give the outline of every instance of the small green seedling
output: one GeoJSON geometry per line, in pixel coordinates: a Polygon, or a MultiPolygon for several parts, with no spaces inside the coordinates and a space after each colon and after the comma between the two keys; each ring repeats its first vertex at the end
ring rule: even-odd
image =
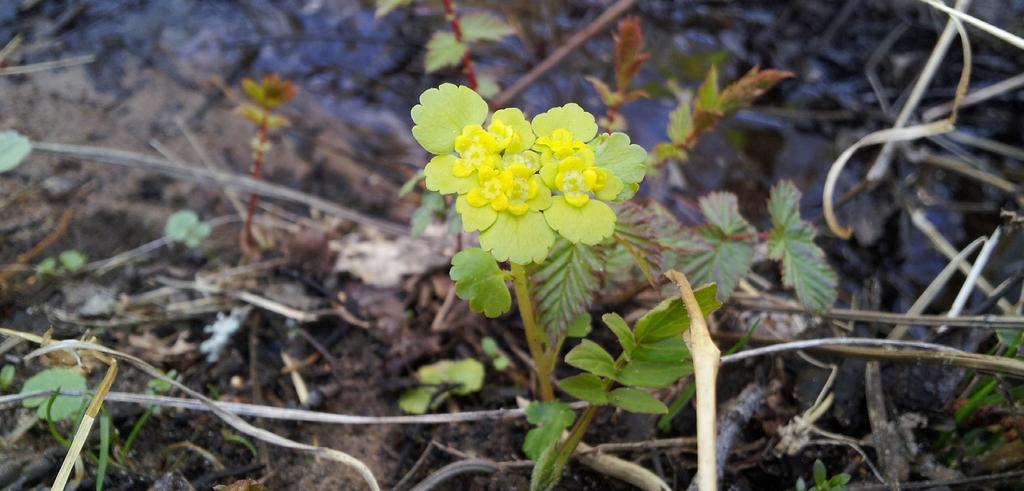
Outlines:
{"type": "Polygon", "coordinates": [[[0,132],[0,173],[4,173],[12,170],[19,166],[30,153],[32,149],[32,145],[28,138],[12,130],[0,132]]]}
{"type": "Polygon", "coordinates": [[[62,251],[57,258],[50,257],[43,260],[35,266],[35,272],[37,276],[59,276],[76,273],[82,270],[88,262],[88,257],[76,249],[62,251]]]}
{"type": "Polygon", "coordinates": [[[404,392],[400,397],[399,404],[404,411],[414,414],[422,414],[439,405],[451,395],[465,395],[479,391],[482,386],[484,377],[484,366],[475,359],[465,359],[458,361],[444,360],[428,365],[419,368],[416,374],[417,381],[422,385],[404,392]]]}
{"type": "Polygon", "coordinates": [[[171,241],[184,244],[186,246],[193,249],[199,247],[211,233],[211,227],[209,223],[201,221],[197,213],[191,210],[180,210],[169,217],[165,225],[164,233],[171,241]]]}
{"type": "Polygon", "coordinates": [[[846,491],[846,485],[851,479],[851,475],[844,473],[839,474],[829,478],[827,475],[827,470],[823,462],[819,459],[814,462],[813,471],[814,486],[807,488],[803,478],[798,479],[795,486],[796,491],[846,491]]]}
{"type": "MultiPolygon", "coordinates": [[[[87,390],[87,383],[85,377],[78,371],[65,368],[50,368],[36,374],[27,380],[19,393],[26,394],[42,391],[78,391],[83,392],[87,390]]],[[[52,404],[48,402],[52,397],[43,396],[26,399],[22,404],[27,408],[38,407],[38,418],[54,422],[68,419],[76,414],[87,400],[85,396],[76,396],[60,395],[53,399],[52,404]],[[50,418],[46,418],[48,411],[50,418]]]]}
{"type": "Polygon", "coordinates": [[[9,364],[5,364],[0,371],[0,392],[7,392],[13,382],[14,378],[16,374],[16,370],[14,366],[9,364]]]}
{"type": "Polygon", "coordinates": [[[482,342],[482,347],[485,353],[490,357],[494,368],[499,371],[503,371],[508,367],[510,362],[508,358],[501,353],[495,340],[490,337],[485,337],[482,342]]]}

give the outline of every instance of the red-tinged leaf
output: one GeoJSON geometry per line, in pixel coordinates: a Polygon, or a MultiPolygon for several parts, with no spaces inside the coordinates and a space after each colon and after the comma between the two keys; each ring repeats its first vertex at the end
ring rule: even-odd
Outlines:
{"type": "Polygon", "coordinates": [[[762,70],[755,66],[742,77],[724,89],[719,98],[719,108],[722,112],[727,114],[752,104],[752,102],[784,79],[792,77],[793,73],[786,71],[771,69],[762,70]]]}
{"type": "Polygon", "coordinates": [[[634,16],[628,16],[619,23],[617,33],[612,36],[615,42],[614,64],[616,68],[616,88],[621,92],[625,92],[636,76],[645,61],[650,57],[650,53],[643,51],[644,41],[643,33],[639,18],[634,16]]]}
{"type": "Polygon", "coordinates": [[[648,97],[649,94],[643,90],[632,90],[622,95],[622,105],[642,98],[648,97]]]}

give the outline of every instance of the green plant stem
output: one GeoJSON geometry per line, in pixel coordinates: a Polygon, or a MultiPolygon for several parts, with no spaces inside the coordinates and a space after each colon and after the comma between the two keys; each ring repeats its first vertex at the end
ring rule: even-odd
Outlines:
{"type": "Polygon", "coordinates": [[[140,416],[131,429],[120,451],[121,457],[121,461],[126,461],[129,452],[138,433],[150,418],[154,412],[155,406],[149,406],[145,412],[140,416]]]}
{"type": "Polygon", "coordinates": [[[551,355],[544,351],[544,341],[546,333],[536,320],[532,296],[530,292],[528,276],[523,265],[511,263],[511,270],[519,311],[523,322],[527,341],[531,356],[536,367],[539,381],[539,388],[541,399],[546,402],[554,400],[554,394],[551,382],[552,364],[550,359],[551,355]]]}

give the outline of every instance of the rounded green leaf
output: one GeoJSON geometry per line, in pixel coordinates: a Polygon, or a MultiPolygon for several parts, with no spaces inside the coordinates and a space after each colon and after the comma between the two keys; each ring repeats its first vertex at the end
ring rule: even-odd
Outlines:
{"type": "Polygon", "coordinates": [[[456,200],[456,210],[461,216],[464,230],[468,232],[484,230],[491,226],[497,218],[498,213],[489,205],[481,207],[475,207],[469,204],[465,195],[460,195],[456,200]]]}
{"type": "Polygon", "coordinates": [[[506,154],[517,153],[530,149],[533,145],[535,140],[535,136],[531,124],[525,117],[521,110],[517,108],[507,108],[496,111],[491,118],[491,124],[493,127],[494,122],[500,122],[510,127],[518,137],[506,148],[506,154]]]}
{"type": "Polygon", "coordinates": [[[64,269],[71,273],[79,272],[87,263],[87,258],[84,254],[77,250],[65,250],[59,254],[58,259],[64,269]]]}
{"type": "MultiPolygon", "coordinates": [[[[20,393],[25,394],[41,391],[55,391],[59,390],[72,391],[86,391],[87,385],[85,377],[77,371],[64,368],[50,368],[36,374],[26,381],[20,393]]],[[[84,401],[83,396],[61,396],[56,397],[49,411],[53,421],[57,421],[70,418],[76,414],[84,401]]],[[[26,408],[38,407],[38,414],[40,419],[46,419],[49,396],[26,399],[23,403],[26,408]]]]}
{"type": "Polygon", "coordinates": [[[166,236],[177,242],[183,242],[188,238],[190,229],[200,222],[199,216],[193,210],[180,210],[171,215],[166,222],[164,232],[166,236]]]}
{"type": "Polygon", "coordinates": [[[0,173],[8,172],[21,164],[24,159],[28,156],[32,149],[30,140],[22,135],[12,130],[0,132],[0,173]]]}
{"type": "Polygon", "coordinates": [[[583,338],[580,344],[576,346],[566,354],[564,359],[567,364],[574,367],[599,376],[610,378],[615,378],[617,373],[615,366],[615,361],[607,351],[595,342],[583,338]]]}
{"type": "Polygon", "coordinates": [[[592,199],[580,208],[567,203],[562,196],[555,196],[551,206],[544,212],[544,216],[551,228],[571,242],[594,245],[609,237],[615,232],[616,214],[607,204],[592,199]]]}
{"type": "Polygon", "coordinates": [[[605,404],[609,401],[601,378],[595,375],[588,373],[583,373],[561,380],[558,384],[560,388],[573,397],[596,405],[605,404]]]}
{"type": "Polygon", "coordinates": [[[596,136],[598,129],[594,116],[575,103],[570,103],[562,106],[550,109],[546,112],[534,117],[532,121],[533,130],[537,136],[543,136],[550,135],[554,130],[562,128],[567,129],[572,132],[574,138],[587,142],[591,140],[596,136]]]}
{"type": "Polygon", "coordinates": [[[624,133],[617,132],[603,135],[590,144],[595,153],[595,165],[606,168],[620,178],[624,183],[633,184],[641,182],[645,176],[647,155],[643,147],[630,143],[630,138],[624,133]]]}
{"type": "Polygon", "coordinates": [[[555,241],[555,235],[540,212],[529,212],[523,215],[518,216],[507,213],[499,213],[495,223],[480,235],[480,244],[483,249],[491,252],[496,260],[503,261],[510,261],[517,264],[525,264],[544,261],[555,241]]]}
{"type": "Polygon", "coordinates": [[[667,387],[674,383],[680,378],[692,372],[692,365],[681,362],[650,361],[634,359],[627,364],[616,376],[616,380],[621,384],[633,387],[643,387],[662,388],[667,387]]]}
{"type": "Polygon", "coordinates": [[[407,390],[400,395],[399,401],[399,405],[402,410],[411,414],[424,414],[428,409],[430,403],[438,389],[434,387],[418,387],[407,390]]]}
{"type": "Polygon", "coordinates": [[[496,317],[511,309],[511,295],[505,282],[505,276],[492,255],[478,248],[468,248],[453,256],[450,276],[456,283],[456,293],[459,297],[469,302],[470,308],[489,317],[496,317]]]}
{"type": "Polygon", "coordinates": [[[636,413],[665,414],[668,412],[668,408],[659,400],[650,394],[642,390],[623,388],[612,390],[609,396],[609,401],[614,405],[627,411],[636,413]]]}
{"type": "Polygon", "coordinates": [[[424,173],[426,180],[426,186],[428,190],[435,191],[445,194],[451,194],[455,193],[462,194],[467,192],[478,184],[475,175],[462,178],[453,175],[452,169],[458,158],[453,155],[439,155],[432,158],[425,168],[424,173]]]}
{"type": "Polygon", "coordinates": [[[435,154],[445,154],[454,151],[454,140],[466,125],[481,124],[485,121],[488,111],[488,106],[482,98],[468,87],[445,83],[436,88],[426,90],[420,97],[420,103],[412,108],[411,115],[415,125],[412,130],[415,139],[428,151],[435,154]]]}

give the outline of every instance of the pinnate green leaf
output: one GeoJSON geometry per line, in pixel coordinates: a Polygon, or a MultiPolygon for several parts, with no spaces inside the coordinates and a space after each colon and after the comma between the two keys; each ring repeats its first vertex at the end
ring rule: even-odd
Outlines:
{"type": "Polygon", "coordinates": [[[491,254],[478,248],[468,248],[453,256],[450,276],[456,283],[456,293],[459,297],[469,302],[470,308],[489,317],[496,317],[508,311],[511,307],[511,295],[505,281],[505,275],[491,254]]]}
{"type": "Polygon", "coordinates": [[[837,280],[836,274],[825,261],[825,253],[814,243],[815,231],[812,225],[802,220],[799,211],[800,193],[792,182],[783,181],[772,188],[769,203],[769,209],[773,224],[773,228],[769,241],[769,254],[772,259],[781,260],[783,282],[788,287],[794,288],[800,301],[809,308],[819,311],[829,308],[835,300],[837,280]]]}
{"type": "Polygon", "coordinates": [[[683,250],[682,267],[695,283],[715,282],[719,287],[719,299],[725,299],[730,295],[738,283],[749,271],[753,261],[755,229],[739,214],[736,196],[730,193],[717,192],[700,199],[700,205],[709,223],[690,231],[682,236],[678,246],[683,250]]]}
{"type": "Polygon", "coordinates": [[[638,413],[659,414],[664,414],[668,412],[668,408],[663,403],[648,392],[636,389],[624,388],[620,388],[612,391],[609,395],[609,401],[615,406],[630,412],[638,413]]]}
{"type": "Polygon", "coordinates": [[[565,362],[572,366],[599,376],[610,378],[614,378],[616,374],[615,361],[608,352],[598,344],[584,338],[580,344],[573,348],[565,357],[565,362]]]}
{"type": "Polygon", "coordinates": [[[662,388],[670,386],[682,377],[693,372],[691,363],[669,363],[661,361],[651,361],[635,359],[627,363],[615,378],[621,384],[632,387],[643,387],[662,388]]]}
{"type": "Polygon", "coordinates": [[[636,346],[636,340],[631,329],[623,318],[619,315],[615,313],[604,314],[602,319],[605,324],[616,336],[623,350],[628,358],[631,354],[636,346]]]}
{"type": "Polygon", "coordinates": [[[19,166],[30,153],[32,149],[31,141],[19,133],[12,130],[0,132],[0,173],[8,172],[19,166]]]}
{"type": "Polygon", "coordinates": [[[597,405],[608,403],[608,397],[604,387],[604,383],[601,378],[596,375],[589,373],[583,373],[561,380],[558,384],[560,388],[573,397],[597,405]]]}
{"type": "Polygon", "coordinates": [[[523,452],[532,460],[537,461],[546,450],[554,446],[561,438],[562,434],[575,420],[576,416],[568,404],[560,402],[549,402],[545,403],[534,401],[529,404],[526,410],[527,421],[536,426],[528,432],[523,445],[523,452]]]}
{"type": "Polygon", "coordinates": [[[462,38],[465,42],[470,42],[479,40],[490,41],[496,41],[506,36],[513,34],[514,30],[503,20],[492,14],[484,12],[472,12],[460,16],[460,23],[462,38]]]}
{"type": "MultiPolygon", "coordinates": [[[[86,379],[79,371],[63,368],[50,368],[38,373],[27,380],[19,393],[26,394],[41,391],[85,391],[87,387],[86,379]]],[[[53,421],[58,421],[70,418],[76,414],[85,400],[82,396],[69,396],[61,395],[56,397],[50,409],[49,413],[53,421]]],[[[47,404],[50,398],[48,395],[24,400],[22,404],[27,408],[38,407],[38,415],[40,419],[47,419],[47,404]]]]}
{"type": "Polygon", "coordinates": [[[598,249],[584,244],[574,244],[559,237],[547,260],[532,276],[532,280],[537,284],[536,294],[541,324],[545,326],[551,335],[558,336],[565,332],[578,317],[585,313],[600,285],[597,274],[604,269],[603,256],[598,249]]]}
{"type": "Polygon", "coordinates": [[[426,48],[427,48],[425,66],[428,73],[434,72],[446,67],[457,65],[461,62],[463,56],[468,48],[466,44],[457,40],[452,32],[444,31],[439,31],[434,34],[428,42],[426,48]]]}

